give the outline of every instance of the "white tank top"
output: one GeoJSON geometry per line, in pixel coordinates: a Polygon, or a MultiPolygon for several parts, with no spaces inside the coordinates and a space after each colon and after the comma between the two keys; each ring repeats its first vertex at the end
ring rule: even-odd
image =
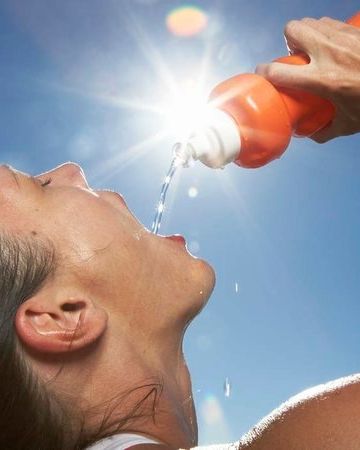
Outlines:
{"type": "Polygon", "coordinates": [[[161,442],[153,439],[148,438],[139,434],[129,433],[123,433],[115,435],[102,439],[86,449],[90,450],[125,450],[130,447],[135,445],[144,444],[162,444],[161,442]]]}

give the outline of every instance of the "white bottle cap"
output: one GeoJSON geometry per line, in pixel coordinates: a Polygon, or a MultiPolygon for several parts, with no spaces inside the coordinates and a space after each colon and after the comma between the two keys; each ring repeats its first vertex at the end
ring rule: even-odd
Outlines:
{"type": "Polygon", "coordinates": [[[199,160],[211,168],[222,168],[227,164],[235,160],[239,154],[241,147],[241,139],[238,126],[230,115],[219,109],[212,108],[207,115],[204,126],[200,127],[192,133],[186,143],[182,144],[177,144],[175,152],[182,161],[184,166],[188,165],[190,159],[199,160]]]}

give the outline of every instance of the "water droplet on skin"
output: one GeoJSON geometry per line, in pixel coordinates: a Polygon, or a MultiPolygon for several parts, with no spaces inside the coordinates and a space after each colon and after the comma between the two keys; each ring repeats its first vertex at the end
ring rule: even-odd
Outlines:
{"type": "Polygon", "coordinates": [[[229,398],[231,394],[231,383],[228,377],[226,377],[224,383],[224,393],[225,397],[229,398]]]}
{"type": "Polygon", "coordinates": [[[141,229],[139,230],[135,232],[134,231],[133,237],[134,235],[135,239],[139,241],[142,237],[143,234],[147,232],[146,231],[145,229],[141,229]]]}
{"type": "Polygon", "coordinates": [[[192,402],[193,398],[191,394],[190,396],[189,396],[183,401],[183,405],[187,403],[188,403],[192,402]]]}
{"type": "Polygon", "coordinates": [[[203,295],[203,291],[198,292],[201,294],[199,295],[203,295]]]}

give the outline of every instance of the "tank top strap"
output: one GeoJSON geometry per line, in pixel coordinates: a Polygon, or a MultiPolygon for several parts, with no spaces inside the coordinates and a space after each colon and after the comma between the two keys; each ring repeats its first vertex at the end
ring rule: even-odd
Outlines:
{"type": "Polygon", "coordinates": [[[151,438],[146,437],[142,435],[133,433],[120,433],[103,439],[99,441],[87,448],[89,450],[125,450],[130,447],[141,444],[162,444],[161,442],[151,438]]]}

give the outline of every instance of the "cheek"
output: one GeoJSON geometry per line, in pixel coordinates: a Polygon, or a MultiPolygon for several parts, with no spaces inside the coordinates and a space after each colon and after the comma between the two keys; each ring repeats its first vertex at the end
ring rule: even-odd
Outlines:
{"type": "Polygon", "coordinates": [[[34,231],[40,230],[43,224],[43,220],[40,212],[40,208],[36,201],[29,202],[29,199],[26,198],[18,193],[14,193],[14,190],[9,188],[2,188],[0,192],[1,224],[1,228],[5,231],[19,233],[26,235],[34,231]]]}
{"type": "Polygon", "coordinates": [[[120,214],[110,206],[104,204],[96,198],[80,196],[80,199],[73,198],[71,202],[64,199],[58,199],[57,205],[60,201],[63,207],[44,208],[42,216],[42,224],[45,234],[50,237],[62,248],[69,252],[74,252],[81,261],[103,254],[110,250],[116,253],[121,249],[126,252],[126,236],[129,225],[127,219],[120,214]]]}

